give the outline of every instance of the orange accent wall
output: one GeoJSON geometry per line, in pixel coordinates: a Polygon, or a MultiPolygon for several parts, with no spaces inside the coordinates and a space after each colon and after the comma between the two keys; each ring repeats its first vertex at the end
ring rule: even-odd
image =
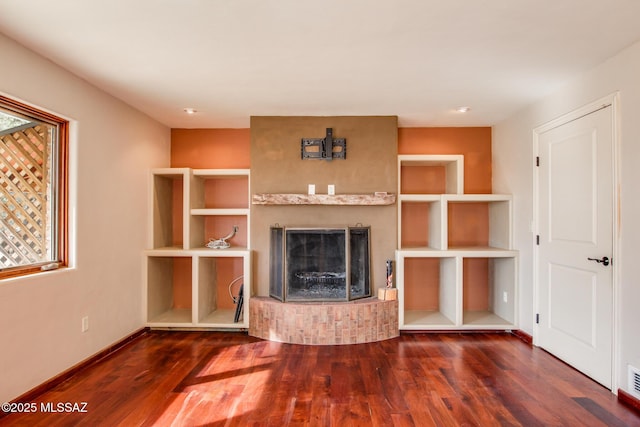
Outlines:
{"type": "Polygon", "coordinates": [[[465,193],[492,193],[492,176],[491,127],[443,127],[441,128],[398,128],[398,154],[464,154],[464,185],[465,193]]]}
{"type": "Polygon", "coordinates": [[[403,167],[401,173],[401,194],[441,194],[446,192],[446,187],[445,170],[444,166],[413,166],[409,167],[403,167]]]}
{"type": "Polygon", "coordinates": [[[229,178],[225,177],[218,179],[210,179],[205,182],[205,193],[204,208],[217,209],[240,208],[248,208],[248,184],[246,178],[229,178]]]}
{"type": "Polygon", "coordinates": [[[175,258],[173,261],[173,308],[180,309],[188,309],[192,308],[192,286],[191,282],[192,278],[192,263],[191,258],[183,257],[185,258],[175,258]]]}
{"type": "Polygon", "coordinates": [[[489,260],[485,258],[465,258],[463,261],[463,310],[468,311],[484,311],[489,309],[489,287],[488,283],[489,269],[489,260]]]}
{"type": "Polygon", "coordinates": [[[465,203],[449,203],[448,208],[448,238],[449,248],[489,246],[489,207],[488,203],[475,203],[471,204],[465,203]]]}
{"type": "Polygon", "coordinates": [[[427,247],[429,239],[429,226],[427,218],[429,218],[429,203],[423,202],[416,202],[414,203],[404,203],[401,215],[402,226],[401,231],[401,240],[403,248],[420,247],[427,247]]]}
{"type": "Polygon", "coordinates": [[[407,258],[405,261],[405,283],[413,284],[413,286],[405,286],[404,304],[405,310],[426,310],[435,311],[439,310],[439,306],[440,258],[407,258]]]}
{"type": "MultiPolygon", "coordinates": [[[[216,271],[217,275],[216,279],[218,284],[216,291],[216,304],[218,309],[231,309],[235,308],[235,305],[229,294],[229,286],[233,280],[237,278],[243,274],[243,263],[241,258],[216,258],[216,271]]],[[[232,294],[237,298],[240,286],[243,282],[243,280],[238,280],[233,286],[231,290],[232,294]]]]}
{"type": "Polygon", "coordinates": [[[250,168],[250,129],[171,129],[171,167],[188,167],[196,169],[241,168],[250,168]]]}

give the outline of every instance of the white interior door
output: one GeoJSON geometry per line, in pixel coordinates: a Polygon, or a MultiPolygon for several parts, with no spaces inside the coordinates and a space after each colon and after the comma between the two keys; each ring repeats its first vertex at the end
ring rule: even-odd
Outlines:
{"type": "Polygon", "coordinates": [[[608,106],[538,134],[539,167],[538,172],[538,305],[539,313],[536,342],[540,346],[608,388],[612,386],[613,280],[611,262],[613,247],[613,130],[612,107],[608,106]]]}

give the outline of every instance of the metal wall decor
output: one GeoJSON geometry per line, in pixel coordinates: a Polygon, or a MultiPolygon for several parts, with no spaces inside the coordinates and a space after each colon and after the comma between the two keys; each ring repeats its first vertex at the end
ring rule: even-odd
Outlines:
{"type": "Polygon", "coordinates": [[[325,160],[340,159],[346,159],[346,138],[333,138],[333,133],[332,128],[326,128],[326,136],[323,138],[302,138],[301,143],[301,159],[321,159],[325,160]]]}
{"type": "Polygon", "coordinates": [[[230,243],[226,241],[235,236],[238,230],[238,226],[234,225],[232,230],[227,236],[216,239],[211,238],[205,246],[212,249],[226,249],[230,247],[230,243]]]}

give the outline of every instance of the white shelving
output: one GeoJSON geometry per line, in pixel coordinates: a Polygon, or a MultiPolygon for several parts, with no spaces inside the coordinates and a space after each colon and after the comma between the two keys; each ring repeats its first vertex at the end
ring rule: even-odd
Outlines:
{"type": "Polygon", "coordinates": [[[464,162],[464,155],[398,155],[398,175],[400,183],[399,194],[463,194],[464,172],[463,164],[464,162]],[[440,185],[437,189],[429,185],[425,185],[429,182],[440,181],[444,182],[444,186],[440,185]],[[411,181],[416,182],[422,181],[422,185],[415,187],[407,187],[407,183],[411,181]],[[441,175],[442,179],[438,180],[430,179],[441,175]],[[407,179],[420,176],[422,180],[407,179]]]}
{"type": "Polygon", "coordinates": [[[155,169],[151,175],[151,190],[150,194],[151,220],[149,224],[151,228],[148,234],[150,240],[149,247],[154,248],[185,248],[183,243],[188,241],[189,231],[188,227],[183,227],[179,240],[174,232],[175,223],[182,223],[184,219],[189,217],[188,207],[189,193],[189,186],[191,174],[190,170],[186,168],[167,169],[155,169]],[[178,210],[174,209],[177,200],[180,200],[182,208],[178,210]]]}
{"type": "Polygon", "coordinates": [[[450,224],[449,211],[454,204],[487,204],[487,225],[480,224],[480,226],[488,229],[488,236],[487,243],[484,248],[490,248],[507,249],[512,247],[511,233],[512,213],[511,202],[513,198],[509,195],[481,194],[468,194],[454,195],[445,194],[441,195],[399,195],[399,224],[398,249],[421,247],[425,249],[447,250],[452,247],[449,242],[449,228],[456,227],[455,223],[450,224]],[[404,228],[406,215],[421,215],[424,221],[416,227],[404,228]],[[417,233],[416,228],[420,229],[417,233]]]}
{"type": "Polygon", "coordinates": [[[512,197],[508,195],[484,194],[464,194],[462,169],[464,164],[463,156],[400,155],[398,159],[399,184],[398,199],[398,249],[396,253],[396,281],[398,289],[400,330],[513,329],[517,323],[516,303],[517,252],[512,249],[512,197]],[[448,181],[436,183],[404,182],[403,180],[418,181],[423,178],[448,181]],[[430,191],[434,188],[441,189],[443,193],[433,195],[430,191]]]}
{"type": "Polygon", "coordinates": [[[227,235],[232,229],[233,225],[239,225],[239,231],[236,240],[242,241],[245,248],[249,247],[249,202],[249,169],[202,169],[193,171],[191,182],[191,195],[189,207],[191,233],[190,248],[203,248],[210,238],[218,238],[227,235]]]}
{"type": "Polygon", "coordinates": [[[191,305],[191,286],[185,286],[184,283],[191,284],[191,257],[183,251],[176,251],[161,250],[161,256],[146,256],[146,282],[147,286],[146,299],[146,312],[148,323],[157,326],[176,326],[191,325],[193,321],[191,305]],[[181,266],[186,264],[188,268],[183,282],[177,283],[175,279],[181,266]],[[177,290],[182,290],[186,297],[176,298],[177,290]]]}
{"type": "Polygon", "coordinates": [[[248,310],[251,291],[251,253],[249,249],[249,169],[208,169],[169,168],[151,170],[151,215],[149,239],[149,248],[145,253],[145,304],[148,327],[223,328],[248,329],[248,310]],[[239,227],[238,233],[228,241],[232,246],[227,249],[210,249],[205,246],[209,239],[224,237],[230,233],[235,224],[239,227]],[[244,302],[239,320],[235,321],[236,308],[228,289],[230,282],[236,283],[233,290],[235,298],[242,283],[244,302]]]}

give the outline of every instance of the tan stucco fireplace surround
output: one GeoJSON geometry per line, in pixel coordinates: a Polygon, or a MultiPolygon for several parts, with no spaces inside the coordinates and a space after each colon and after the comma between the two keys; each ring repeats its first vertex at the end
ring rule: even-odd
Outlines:
{"type": "Polygon", "coordinates": [[[253,198],[251,209],[251,243],[253,250],[253,270],[254,296],[250,300],[249,334],[263,339],[300,344],[352,344],[384,340],[398,336],[398,302],[377,300],[377,289],[386,286],[386,260],[394,258],[397,235],[397,211],[394,195],[397,190],[397,118],[393,116],[367,117],[342,117],[251,117],[251,176],[250,187],[253,198]],[[270,228],[274,225],[304,227],[346,227],[360,225],[371,227],[370,245],[371,281],[372,297],[348,302],[282,302],[269,297],[269,271],[270,228]],[[301,138],[323,138],[327,128],[332,128],[334,138],[346,138],[346,159],[325,160],[301,158],[301,138]],[[316,197],[287,197],[291,195],[307,195],[309,184],[315,185],[316,197]],[[328,196],[329,184],[335,187],[335,197],[328,196]]]}

